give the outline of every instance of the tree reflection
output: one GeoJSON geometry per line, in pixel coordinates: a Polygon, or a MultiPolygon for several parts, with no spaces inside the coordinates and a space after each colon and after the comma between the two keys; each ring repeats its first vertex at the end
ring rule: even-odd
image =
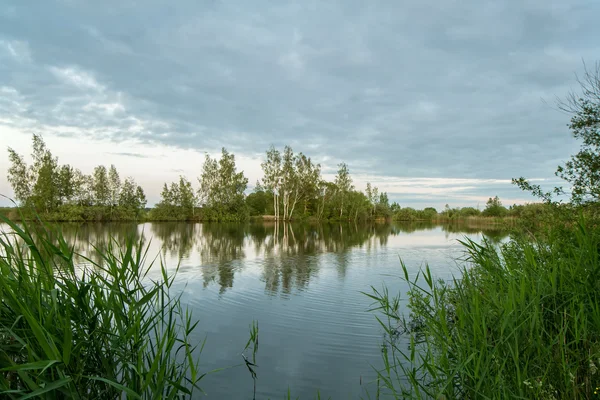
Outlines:
{"type": "MultiPolygon", "coordinates": [[[[499,243],[508,236],[508,232],[497,226],[475,226],[457,223],[439,225],[425,222],[417,222],[397,224],[376,224],[336,223],[322,224],[271,222],[245,224],[241,223],[196,223],[171,222],[138,225],[121,223],[115,224],[62,224],[58,225],[68,243],[72,244],[76,253],[80,253],[100,264],[102,260],[96,249],[105,250],[110,242],[121,245],[131,240],[144,246],[152,239],[153,246],[159,246],[161,257],[170,265],[174,263],[185,263],[186,271],[194,271],[202,276],[204,288],[215,283],[222,293],[233,286],[235,275],[243,269],[260,268],[257,272],[264,284],[264,291],[270,295],[287,297],[295,291],[303,291],[318,274],[326,257],[319,256],[326,253],[334,258],[338,276],[344,279],[351,261],[352,249],[360,248],[368,254],[387,246],[389,237],[417,231],[440,229],[448,235],[459,233],[480,233],[494,243],[499,243]]],[[[156,254],[148,254],[152,259],[156,254]]]]}
{"type": "Polygon", "coordinates": [[[86,264],[86,257],[98,265],[103,265],[103,258],[101,254],[109,248],[116,249],[130,242],[137,248],[139,245],[142,249],[147,245],[147,240],[143,230],[137,223],[87,223],[83,224],[64,223],[50,226],[61,232],[66,242],[72,246],[75,254],[81,263],[86,264]]]}

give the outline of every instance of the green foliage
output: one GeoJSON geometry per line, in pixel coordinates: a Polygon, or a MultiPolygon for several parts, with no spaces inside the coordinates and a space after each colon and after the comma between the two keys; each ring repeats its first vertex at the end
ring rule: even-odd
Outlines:
{"type": "Polygon", "coordinates": [[[399,297],[392,297],[386,290],[370,293],[383,315],[379,320],[386,333],[383,357],[385,367],[378,372],[384,394],[399,398],[438,398],[453,399],[476,398],[504,399],[508,398],[581,399],[591,398],[596,387],[600,386],[600,264],[599,259],[600,235],[581,222],[577,226],[554,229],[544,242],[516,239],[500,247],[487,243],[480,245],[470,241],[464,242],[468,263],[460,270],[462,277],[449,283],[435,280],[428,267],[412,278],[403,264],[403,280],[409,287],[409,316],[401,314],[399,297]],[[406,340],[399,340],[402,333],[408,335],[406,340]]]}
{"type": "Polygon", "coordinates": [[[422,210],[417,210],[411,207],[401,208],[398,206],[393,216],[393,220],[400,221],[430,221],[438,219],[438,214],[436,209],[432,207],[428,207],[422,210]]]}
{"type": "Polygon", "coordinates": [[[262,181],[265,189],[273,195],[273,205],[275,218],[278,219],[280,214],[279,211],[279,197],[278,193],[280,188],[281,176],[281,153],[272,146],[267,152],[267,158],[261,165],[263,172],[263,179],[262,181]]]}
{"type": "Polygon", "coordinates": [[[250,194],[246,197],[246,203],[248,207],[250,217],[251,216],[262,216],[267,214],[268,206],[270,202],[272,196],[262,190],[258,190],[250,194]]]}
{"type": "Polygon", "coordinates": [[[93,176],[86,175],[69,165],[60,165],[47,147],[41,136],[33,135],[32,165],[28,166],[22,157],[12,149],[8,149],[11,166],[8,171],[8,179],[13,189],[17,201],[24,207],[22,217],[35,219],[36,213],[41,213],[47,221],[89,221],[112,220],[133,220],[142,218],[146,203],[146,198],[142,188],[136,185],[132,178],[128,178],[125,182],[121,183],[117,169],[113,164],[108,171],[104,165],[95,168],[93,176]]]}
{"type": "Polygon", "coordinates": [[[33,227],[26,223],[20,226],[3,219],[14,233],[0,236],[0,299],[0,397],[10,399],[34,397],[72,399],[103,398],[179,399],[191,397],[198,389],[199,380],[206,374],[200,374],[197,356],[203,343],[191,343],[190,338],[197,326],[188,310],[181,305],[180,297],[170,293],[176,274],[162,265],[158,268],[146,263],[146,253],[142,244],[129,240],[123,246],[112,241],[105,250],[98,250],[99,263],[90,258],[86,259],[88,267],[80,267],[71,245],[64,240],[61,234],[47,227],[33,227]],[[151,271],[160,272],[162,280],[147,278],[151,271]]]}
{"type": "Polygon", "coordinates": [[[93,184],[92,186],[93,196],[96,205],[105,206],[110,205],[111,193],[108,175],[106,167],[101,165],[94,168],[93,179],[93,184]]]}
{"type": "Polygon", "coordinates": [[[7,178],[13,189],[16,200],[23,204],[24,204],[31,198],[32,192],[32,182],[29,169],[22,156],[21,156],[12,149],[8,147],[9,157],[9,161],[11,165],[9,169],[7,178]]]}
{"type": "Polygon", "coordinates": [[[310,206],[316,203],[320,194],[319,187],[321,180],[321,165],[313,164],[311,159],[302,153],[295,154],[290,146],[284,146],[283,155],[272,146],[267,152],[266,160],[261,164],[264,174],[262,182],[266,191],[272,195],[274,214],[276,219],[290,220],[296,217],[297,206],[302,206],[302,216],[307,216],[310,206]]]}
{"type": "Polygon", "coordinates": [[[197,215],[197,208],[198,198],[196,195],[191,183],[185,177],[181,176],[178,183],[171,183],[170,188],[165,182],[161,195],[161,200],[150,213],[149,218],[153,220],[169,221],[178,220],[194,220],[197,215]]]}
{"type": "Polygon", "coordinates": [[[243,220],[247,218],[248,212],[244,199],[244,192],[247,187],[248,179],[244,176],[243,172],[237,172],[235,162],[235,158],[233,154],[229,153],[223,147],[220,161],[213,159],[207,154],[199,182],[200,183],[199,196],[200,200],[203,204],[202,220],[221,221],[243,220]]]}
{"type": "Polygon", "coordinates": [[[108,179],[109,199],[110,205],[114,207],[120,202],[121,187],[122,183],[118,172],[115,166],[111,165],[108,175],[108,179]]]}
{"type": "Polygon", "coordinates": [[[498,196],[493,197],[495,198],[491,198],[487,201],[485,210],[482,213],[483,216],[490,217],[503,217],[507,215],[508,211],[502,204],[498,196]]]}
{"type": "Polygon", "coordinates": [[[473,207],[464,207],[459,210],[459,213],[460,217],[465,218],[472,217],[476,217],[481,215],[481,211],[473,207]]]}
{"type": "Polygon", "coordinates": [[[344,202],[350,191],[353,190],[352,179],[350,175],[349,169],[345,163],[341,163],[337,166],[339,167],[337,175],[335,179],[334,183],[337,189],[336,194],[337,200],[339,204],[339,217],[342,218],[344,209],[344,202]]]}

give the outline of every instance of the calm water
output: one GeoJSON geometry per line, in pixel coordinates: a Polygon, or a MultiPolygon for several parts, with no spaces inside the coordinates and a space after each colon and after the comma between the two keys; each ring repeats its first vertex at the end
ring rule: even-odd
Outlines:
{"type": "MultiPolygon", "coordinates": [[[[255,320],[259,322],[259,335],[257,399],[283,399],[289,387],[293,398],[312,399],[319,388],[322,398],[356,399],[373,392],[374,367],[380,367],[382,332],[369,308],[372,302],[360,292],[386,284],[392,293],[407,291],[398,278],[401,274],[400,257],[414,274],[427,262],[438,277],[449,278],[457,269],[455,260],[463,254],[457,239],[467,237],[480,242],[484,236],[499,242],[507,236],[497,231],[481,231],[453,226],[412,225],[357,225],[231,224],[156,223],[137,225],[116,224],[62,225],[64,233],[77,241],[78,250],[84,253],[92,252],[88,243],[99,243],[111,236],[121,240],[132,234],[144,239],[150,247],[149,256],[161,255],[169,266],[180,264],[178,289],[184,290],[184,298],[200,321],[197,340],[208,339],[201,357],[205,371],[242,363],[241,352],[248,338],[249,325],[255,320]]],[[[207,376],[201,385],[210,399],[252,399],[252,379],[245,367],[236,367],[207,376]]]]}

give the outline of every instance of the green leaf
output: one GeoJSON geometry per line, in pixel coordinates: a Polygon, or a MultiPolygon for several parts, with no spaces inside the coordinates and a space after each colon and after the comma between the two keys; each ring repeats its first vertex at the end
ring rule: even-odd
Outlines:
{"type": "Polygon", "coordinates": [[[37,370],[41,369],[44,370],[55,364],[60,362],[60,360],[44,360],[40,361],[23,364],[20,364],[7,367],[0,369],[0,371],[16,371],[37,370]]]}
{"type": "Polygon", "coordinates": [[[24,400],[42,395],[42,394],[50,392],[67,385],[73,380],[69,376],[68,378],[64,378],[47,384],[43,387],[20,398],[20,400],[24,400]]]}

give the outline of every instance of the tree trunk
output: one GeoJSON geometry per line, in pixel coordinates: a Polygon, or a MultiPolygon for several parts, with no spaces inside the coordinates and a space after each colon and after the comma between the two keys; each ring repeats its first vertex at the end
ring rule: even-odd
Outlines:
{"type": "Polygon", "coordinates": [[[296,191],[290,212],[290,216],[289,214],[290,219],[292,218],[294,209],[298,199],[298,191],[296,188],[296,191]]]}

